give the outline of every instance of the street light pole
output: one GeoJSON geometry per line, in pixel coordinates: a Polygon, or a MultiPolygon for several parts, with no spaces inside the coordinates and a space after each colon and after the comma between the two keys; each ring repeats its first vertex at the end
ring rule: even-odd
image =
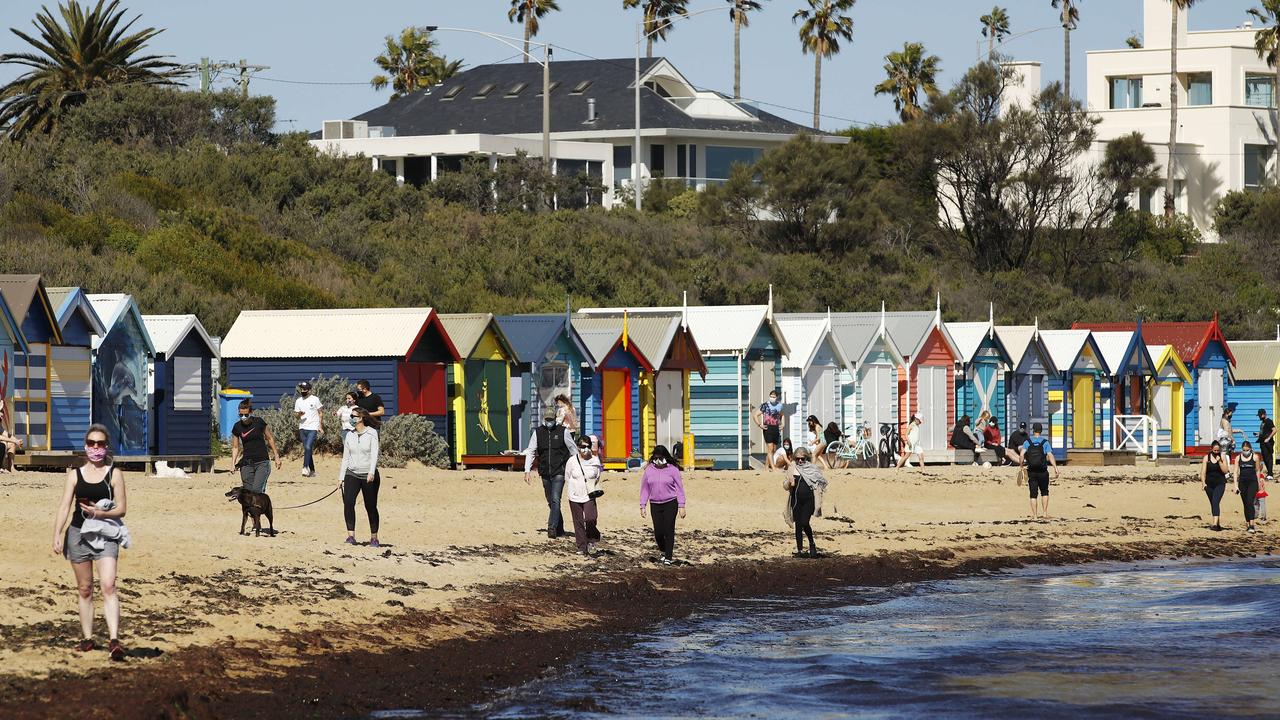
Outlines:
{"type": "Polygon", "coordinates": [[[424,28],[429,32],[443,31],[476,34],[499,42],[515,50],[533,62],[543,66],[543,93],[542,152],[544,169],[549,173],[552,168],[550,133],[551,124],[550,117],[550,66],[552,51],[551,44],[534,41],[527,41],[534,45],[541,45],[544,50],[544,58],[540,61],[517,44],[525,39],[467,28],[447,27],[429,25],[424,28]]]}
{"type": "Polygon", "coordinates": [[[666,29],[676,21],[685,20],[707,13],[721,11],[721,8],[707,8],[694,12],[681,15],[672,19],[664,20],[665,24],[661,24],[648,33],[644,31],[644,21],[637,23],[637,39],[635,44],[634,91],[635,119],[635,133],[633,151],[633,171],[632,176],[636,211],[642,209],[643,186],[640,167],[641,131],[640,47],[646,39],[666,29]]]}

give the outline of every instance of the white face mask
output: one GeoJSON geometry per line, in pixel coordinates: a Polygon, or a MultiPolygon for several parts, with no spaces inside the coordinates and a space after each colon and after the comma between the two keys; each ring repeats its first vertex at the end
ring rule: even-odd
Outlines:
{"type": "Polygon", "coordinates": [[[667,464],[666,460],[661,458],[655,458],[652,462],[653,465],[660,468],[666,466],[667,464]]]}

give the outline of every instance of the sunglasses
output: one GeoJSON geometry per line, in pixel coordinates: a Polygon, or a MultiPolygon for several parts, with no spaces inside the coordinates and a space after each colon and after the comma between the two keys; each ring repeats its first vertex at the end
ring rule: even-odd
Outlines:
{"type": "Polygon", "coordinates": [[[97,447],[104,448],[108,447],[108,441],[104,440],[85,440],[85,447],[97,447]]]}

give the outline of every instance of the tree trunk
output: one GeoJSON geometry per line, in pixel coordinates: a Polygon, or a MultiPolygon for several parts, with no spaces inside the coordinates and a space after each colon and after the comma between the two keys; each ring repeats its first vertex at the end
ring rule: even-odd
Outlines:
{"type": "Polygon", "coordinates": [[[1068,25],[1064,23],[1064,90],[1065,96],[1069,99],[1071,96],[1071,31],[1068,25]]]}
{"type": "Polygon", "coordinates": [[[741,29],[741,21],[740,8],[736,8],[734,14],[734,100],[741,100],[741,51],[740,47],[741,29]]]}
{"type": "Polygon", "coordinates": [[[1179,9],[1176,0],[1172,1],[1171,44],[1170,101],[1170,128],[1168,146],[1168,156],[1166,166],[1166,180],[1164,212],[1166,218],[1172,218],[1175,211],[1175,195],[1174,165],[1176,154],[1178,102],[1178,80],[1177,76],[1178,60],[1177,33],[1179,14],[1179,9]]]}
{"type": "MultiPolygon", "coordinates": [[[[1273,170],[1267,178],[1267,184],[1274,185],[1280,185],[1280,97],[1276,96],[1280,89],[1280,57],[1277,57],[1272,97],[1273,135],[1275,139],[1271,161],[1273,170]]],[[[1280,28],[1277,28],[1277,41],[1280,41],[1280,28]]]]}
{"type": "Polygon", "coordinates": [[[822,56],[821,52],[815,52],[815,71],[813,128],[817,130],[820,126],[820,109],[821,87],[821,70],[822,56]]]}
{"type": "Polygon", "coordinates": [[[993,27],[989,26],[988,29],[989,53],[989,61],[993,63],[995,62],[995,35],[993,27]]]}
{"type": "Polygon", "coordinates": [[[526,20],[524,31],[524,43],[523,47],[524,53],[523,62],[526,63],[530,62],[530,47],[531,31],[530,22],[526,20]]]}

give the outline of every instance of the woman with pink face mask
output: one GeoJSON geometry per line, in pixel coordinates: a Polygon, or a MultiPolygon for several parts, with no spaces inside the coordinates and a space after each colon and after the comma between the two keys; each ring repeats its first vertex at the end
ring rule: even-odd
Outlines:
{"type": "Polygon", "coordinates": [[[95,533],[90,537],[88,528],[82,536],[81,530],[86,521],[96,521],[100,527],[104,520],[122,528],[119,522],[126,514],[126,490],[122,472],[111,464],[109,435],[106,427],[93,423],[85,435],[84,448],[87,460],[82,466],[68,471],[63,495],[57,509],[52,546],[54,554],[62,554],[70,561],[78,588],[79,612],[83,638],[76,648],[82,653],[96,649],[93,637],[94,608],[93,593],[93,571],[96,563],[104,605],[104,613],[109,633],[108,649],[112,660],[123,661],[126,653],[119,641],[120,603],[116,587],[117,565],[121,541],[127,546],[127,532],[113,540],[104,532],[95,533]]]}

